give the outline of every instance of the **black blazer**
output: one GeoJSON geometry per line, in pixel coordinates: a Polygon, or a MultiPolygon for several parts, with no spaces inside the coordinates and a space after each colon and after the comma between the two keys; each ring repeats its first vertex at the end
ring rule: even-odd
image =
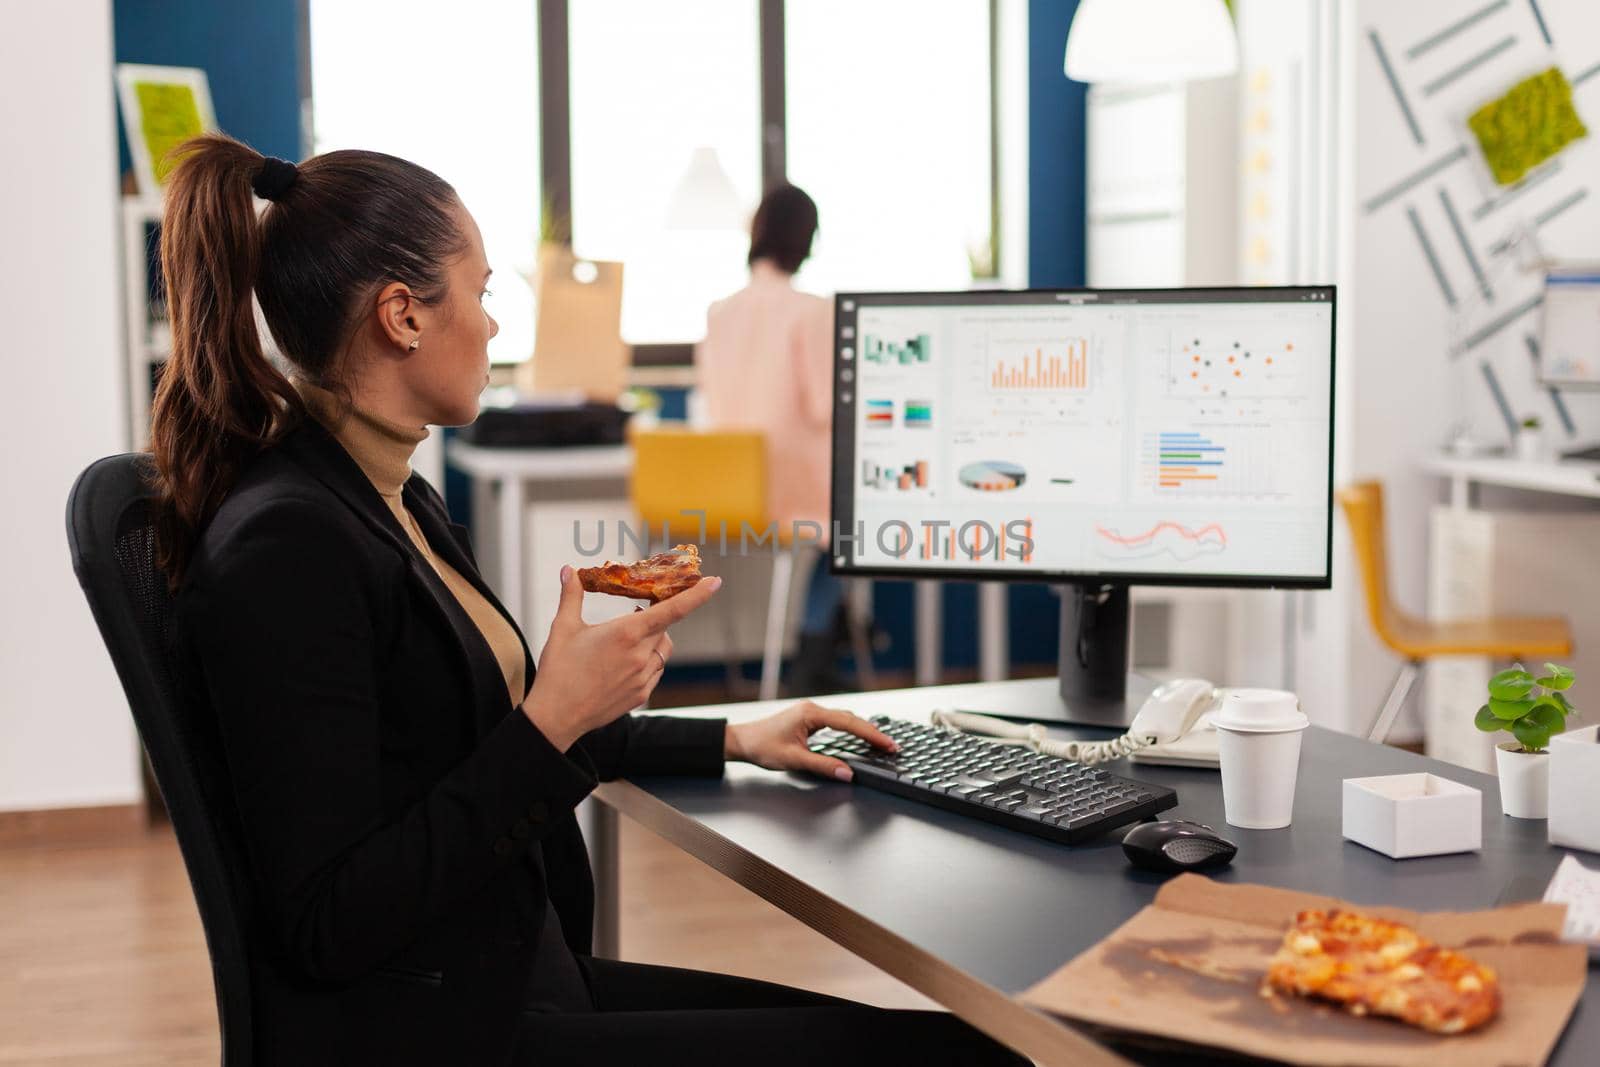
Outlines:
{"type": "MultiPolygon", "coordinates": [[[[573,807],[602,779],[649,773],[721,774],[723,721],[628,716],[587,735],[563,755],[508,700],[503,678],[485,639],[414,546],[358,465],[320,425],[308,421],[252,462],[205,529],[177,599],[177,637],[194,699],[209,707],[217,720],[243,832],[269,959],[258,975],[257,1029],[264,1063],[502,1063],[508,1057],[526,988],[542,962],[535,951],[542,925],[558,916],[573,952],[589,951],[594,887],[573,807]]],[[[436,491],[414,474],[403,497],[433,549],[505,613],[478,573],[464,528],[451,524],[436,491]]]]}

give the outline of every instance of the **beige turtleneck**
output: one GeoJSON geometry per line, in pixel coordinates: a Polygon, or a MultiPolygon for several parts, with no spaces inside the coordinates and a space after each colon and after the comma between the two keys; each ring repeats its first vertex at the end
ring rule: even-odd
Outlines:
{"type": "Polygon", "coordinates": [[[408,427],[361,408],[345,403],[332,393],[301,379],[294,382],[313,415],[323,424],[363,470],[421,555],[432,567],[485,638],[503,674],[512,705],[520,705],[525,698],[527,685],[523,646],[513,625],[467,580],[433,551],[416,521],[403,503],[402,490],[411,473],[410,460],[418,444],[429,435],[424,427],[408,427]]]}

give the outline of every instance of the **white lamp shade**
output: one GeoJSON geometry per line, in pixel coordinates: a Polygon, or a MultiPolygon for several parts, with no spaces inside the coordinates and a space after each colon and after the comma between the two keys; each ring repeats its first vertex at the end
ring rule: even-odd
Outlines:
{"type": "Polygon", "coordinates": [[[1157,83],[1204,79],[1230,74],[1238,69],[1238,54],[1233,22],[1223,0],[1082,0],[1076,11],[1068,35],[1064,66],[1066,75],[1073,80],[1092,83],[1157,83]]]}
{"type": "Polygon", "coordinates": [[[730,178],[722,166],[713,147],[701,146],[693,151],[689,165],[673,192],[668,206],[667,227],[672,229],[743,231],[746,221],[739,197],[730,178]]]}

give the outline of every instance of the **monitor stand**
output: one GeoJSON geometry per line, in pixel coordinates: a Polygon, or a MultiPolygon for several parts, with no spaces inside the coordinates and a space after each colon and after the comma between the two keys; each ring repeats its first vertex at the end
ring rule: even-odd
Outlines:
{"type": "Polygon", "coordinates": [[[1156,683],[1129,671],[1129,654],[1131,618],[1129,588],[1125,584],[1069,585],[1062,587],[1058,663],[1062,721],[1077,724],[1127,728],[1156,683]]]}
{"type": "Polygon", "coordinates": [[[1058,698],[1041,698],[1032,690],[1025,694],[994,693],[980,710],[984,714],[1017,721],[1102,727],[1124,733],[1157,683],[1153,680],[1129,671],[1130,608],[1127,585],[1062,586],[1058,698]]]}

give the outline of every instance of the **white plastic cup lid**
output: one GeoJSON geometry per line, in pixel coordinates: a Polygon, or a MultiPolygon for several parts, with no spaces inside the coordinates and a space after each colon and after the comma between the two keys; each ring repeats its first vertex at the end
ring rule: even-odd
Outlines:
{"type": "Polygon", "coordinates": [[[1215,727],[1239,732],[1268,733],[1300,730],[1309,725],[1309,719],[1299,708],[1298,698],[1292,692],[1268,689],[1245,688],[1231,691],[1225,697],[1213,720],[1215,727]]]}

